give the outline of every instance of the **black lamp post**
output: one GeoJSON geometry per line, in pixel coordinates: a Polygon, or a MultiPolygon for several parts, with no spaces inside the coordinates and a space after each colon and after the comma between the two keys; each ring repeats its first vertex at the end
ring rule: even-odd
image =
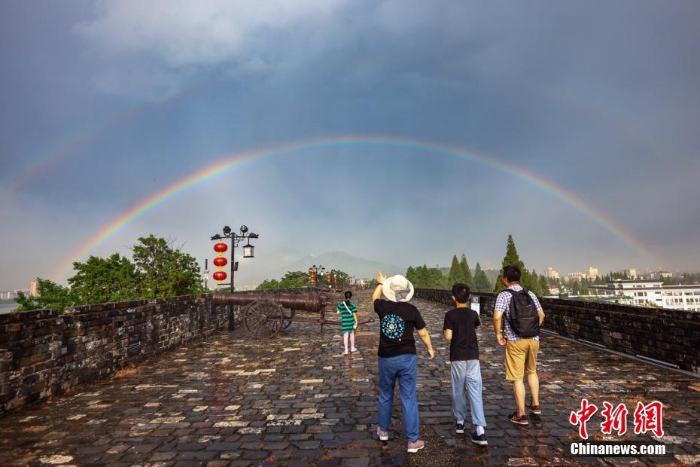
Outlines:
{"type": "Polygon", "coordinates": [[[228,226],[223,227],[223,236],[219,234],[215,234],[211,238],[212,241],[216,240],[229,239],[231,240],[230,292],[234,292],[234,274],[238,267],[238,262],[235,261],[235,248],[238,247],[240,241],[247,240],[247,244],[243,246],[243,258],[254,258],[254,246],[249,243],[251,239],[255,239],[259,238],[259,235],[254,233],[248,233],[248,227],[243,224],[240,228],[240,234],[235,232],[228,226]]]}

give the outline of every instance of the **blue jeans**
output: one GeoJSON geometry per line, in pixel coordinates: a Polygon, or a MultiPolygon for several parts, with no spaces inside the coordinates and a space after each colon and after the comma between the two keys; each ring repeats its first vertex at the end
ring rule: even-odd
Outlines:
{"type": "Polygon", "coordinates": [[[453,413],[457,421],[461,421],[466,419],[466,414],[467,404],[466,397],[468,393],[472,421],[473,425],[485,427],[486,423],[483,409],[482,394],[482,381],[479,360],[468,360],[466,361],[451,361],[451,368],[453,413]]]}
{"type": "Polygon", "coordinates": [[[383,430],[388,430],[391,420],[395,383],[398,379],[404,422],[403,422],[406,439],[410,442],[416,442],[419,438],[419,415],[416,394],[416,383],[417,379],[416,366],[417,359],[415,354],[405,354],[389,358],[378,358],[379,393],[378,414],[378,426],[383,430]]]}

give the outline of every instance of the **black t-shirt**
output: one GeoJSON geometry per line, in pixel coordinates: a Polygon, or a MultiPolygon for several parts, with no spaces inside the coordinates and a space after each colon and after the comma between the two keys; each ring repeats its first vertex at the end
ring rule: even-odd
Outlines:
{"type": "Polygon", "coordinates": [[[459,361],[474,360],[479,358],[479,350],[475,327],[481,324],[477,312],[469,308],[456,308],[447,312],[445,316],[443,330],[449,329],[452,330],[452,338],[450,342],[450,361],[459,361]]]}
{"type": "Polygon", "coordinates": [[[378,356],[382,358],[389,358],[405,354],[416,354],[414,334],[414,329],[419,330],[425,328],[426,325],[418,309],[412,304],[405,302],[394,302],[383,299],[378,299],[374,301],[374,309],[380,320],[380,336],[378,352],[378,356]]]}

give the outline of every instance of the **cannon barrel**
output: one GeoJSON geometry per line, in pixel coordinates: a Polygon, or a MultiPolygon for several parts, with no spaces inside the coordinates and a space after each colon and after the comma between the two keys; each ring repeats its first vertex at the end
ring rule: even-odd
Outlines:
{"type": "Polygon", "coordinates": [[[324,309],[327,304],[327,296],[317,290],[304,290],[299,292],[280,291],[215,293],[212,299],[213,305],[246,305],[263,300],[268,300],[277,303],[286,308],[294,310],[301,310],[314,312],[318,312],[324,309]]]}

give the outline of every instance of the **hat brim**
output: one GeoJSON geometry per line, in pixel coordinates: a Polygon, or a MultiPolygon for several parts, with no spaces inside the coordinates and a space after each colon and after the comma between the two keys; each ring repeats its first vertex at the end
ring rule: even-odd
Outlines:
{"type": "Polygon", "coordinates": [[[413,286],[411,282],[407,280],[409,291],[406,297],[402,299],[398,300],[395,293],[391,288],[391,281],[392,278],[387,278],[382,284],[382,291],[385,297],[389,300],[395,302],[405,302],[410,301],[413,296],[415,291],[413,286]]]}

